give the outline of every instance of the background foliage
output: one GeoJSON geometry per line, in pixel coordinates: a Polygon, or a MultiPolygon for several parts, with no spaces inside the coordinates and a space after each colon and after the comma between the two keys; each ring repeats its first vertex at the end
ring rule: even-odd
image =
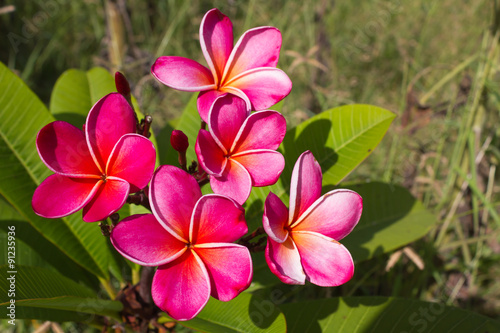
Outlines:
{"type": "MultiPolygon", "coordinates": [[[[369,197],[360,225],[344,242],[357,262],[355,277],[340,288],[297,287],[278,284],[259,254],[255,255],[255,278],[250,290],[234,301],[233,311],[250,306],[251,311],[241,313],[255,330],[268,330],[280,324],[284,314],[290,331],[327,330],[369,331],[376,318],[401,316],[394,329],[442,331],[441,327],[453,327],[449,320],[421,321],[420,308],[438,311],[437,318],[464,318],[484,323],[473,328],[484,332],[499,323],[475,316],[481,314],[496,318],[500,316],[500,286],[498,279],[500,258],[497,166],[500,159],[498,123],[500,96],[496,2],[483,0],[458,1],[367,1],[361,2],[317,0],[306,3],[291,0],[211,1],[194,0],[142,1],[5,1],[5,6],[13,5],[16,11],[0,15],[0,60],[13,70],[41,100],[2,66],[0,77],[0,195],[0,242],[5,249],[6,225],[17,225],[18,263],[26,266],[26,274],[56,274],[54,281],[74,280],[76,287],[61,294],[71,298],[48,302],[43,295],[30,294],[25,307],[26,318],[57,321],[69,320],[86,324],[62,323],[64,330],[76,332],[101,324],[98,317],[75,318],[87,310],[75,307],[75,298],[90,296],[94,306],[116,313],[120,309],[110,300],[126,281],[137,281],[138,268],[115,256],[96,226],[82,223],[77,215],[48,223],[31,212],[29,202],[34,187],[48,174],[35,152],[34,136],[43,125],[55,118],[81,123],[90,104],[113,88],[112,84],[71,90],[64,77],[81,87],[106,71],[91,68],[101,66],[112,72],[119,69],[129,78],[141,112],[153,115],[161,163],[176,163],[168,147],[169,132],[175,127],[196,133],[197,125],[189,95],[157,84],[148,71],[157,56],[174,54],[203,61],[197,38],[199,24],[205,11],[216,6],[233,20],[236,39],[246,29],[261,25],[277,26],[283,33],[283,46],[279,66],[293,79],[293,91],[280,108],[287,118],[289,131],[282,147],[289,167],[304,148],[329,157],[321,164],[324,172],[331,170],[324,192],[339,182],[369,197]],[[334,138],[328,134],[334,124],[332,108],[355,103],[375,104],[398,115],[380,146],[353,173],[339,171],[334,154],[334,138]],[[453,307],[438,309],[420,301],[436,301],[453,307]],[[22,93],[24,104],[10,102],[13,94],[22,93]],[[341,326],[345,317],[362,326],[341,326]],[[106,286],[103,280],[111,275],[113,284],[106,286]],[[270,321],[257,324],[259,314],[270,321]],[[42,311],[37,303],[51,306],[42,311]],[[308,142],[311,133],[320,133],[308,142]],[[66,111],[80,112],[80,117],[66,111]]],[[[212,315],[231,303],[211,303],[194,322],[184,324],[192,330],[239,330],[243,327],[212,315]]],[[[251,226],[256,227],[266,191],[255,190],[246,208],[251,226]]],[[[42,325],[43,321],[21,321],[16,330],[23,332],[42,325]]],[[[291,170],[287,170],[273,190],[281,188],[286,203],[286,188],[291,170]]],[[[453,329],[471,331],[461,324],[453,329]]],[[[375,324],[383,330],[381,319],[375,324]]]]}

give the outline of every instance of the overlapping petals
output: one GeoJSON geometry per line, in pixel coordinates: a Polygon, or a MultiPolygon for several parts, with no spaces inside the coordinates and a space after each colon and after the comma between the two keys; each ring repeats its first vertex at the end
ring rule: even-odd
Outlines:
{"type": "Polygon", "coordinates": [[[304,284],[306,279],[319,286],[337,286],[350,280],[354,271],[354,266],[352,258],[349,252],[339,241],[352,231],[360,219],[362,210],[362,198],[354,191],[342,189],[330,191],[321,197],[321,183],[322,175],[320,167],[311,152],[307,151],[300,156],[295,165],[292,175],[290,195],[290,210],[289,212],[279,198],[271,192],[266,199],[263,221],[264,228],[269,237],[266,249],[266,260],[271,270],[282,282],[292,284],[304,284]]]}
{"type": "Polygon", "coordinates": [[[145,266],[159,266],[153,279],[152,296],[155,303],[172,317],[178,320],[189,320],[198,314],[206,304],[210,296],[223,301],[231,300],[248,287],[251,281],[253,272],[250,254],[246,247],[232,243],[247,232],[243,208],[233,200],[227,197],[215,194],[202,196],[197,183],[193,177],[181,169],[170,166],[162,166],[155,173],[151,182],[149,196],[153,214],[137,215],[126,218],[113,229],[111,235],[112,243],[121,254],[132,261],[145,266]]]}
{"type": "Polygon", "coordinates": [[[90,111],[83,131],[66,122],[56,121],[49,124],[39,131],[36,142],[38,152],[42,160],[55,174],[47,178],[35,191],[32,202],[33,209],[40,216],[51,218],[67,216],[83,208],[83,220],[87,222],[101,221],[121,208],[130,192],[135,192],[145,187],[151,178],[155,167],[156,153],[153,144],[145,137],[135,134],[136,122],[133,110],[122,95],[114,93],[104,97],[97,102],[90,111]]]}
{"type": "Polygon", "coordinates": [[[217,9],[212,9],[205,14],[200,27],[200,43],[208,68],[193,60],[174,56],[164,56],[157,59],[151,69],[152,74],[162,83],[172,88],[184,91],[201,91],[198,100],[198,110],[202,119],[207,123],[210,107],[218,97],[227,93],[238,96],[245,102],[247,111],[254,110],[264,110],[278,102],[290,93],[292,85],[291,81],[285,73],[276,67],[279,57],[282,39],[279,30],[273,27],[260,27],[251,29],[244,33],[233,48],[233,29],[231,21],[217,9]]]}
{"type": "Polygon", "coordinates": [[[246,117],[247,112],[243,101],[231,95],[227,95],[218,98],[214,103],[210,111],[208,126],[210,131],[200,130],[195,148],[201,166],[210,176],[210,182],[213,192],[226,195],[243,204],[249,196],[252,186],[266,186],[274,184],[278,179],[284,167],[284,157],[276,150],[284,138],[286,131],[286,121],[280,113],[268,110],[256,112],[246,117]]]}

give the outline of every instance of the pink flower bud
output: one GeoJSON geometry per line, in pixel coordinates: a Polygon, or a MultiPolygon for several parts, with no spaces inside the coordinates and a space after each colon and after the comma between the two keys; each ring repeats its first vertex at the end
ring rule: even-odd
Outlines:
{"type": "Polygon", "coordinates": [[[118,93],[122,95],[127,98],[128,97],[129,97],[131,93],[130,86],[127,80],[124,75],[120,72],[116,72],[115,75],[115,85],[118,93]]]}
{"type": "Polygon", "coordinates": [[[184,153],[186,152],[189,145],[188,137],[181,131],[179,130],[174,130],[171,135],[170,140],[172,146],[175,150],[179,152],[184,153]]]}

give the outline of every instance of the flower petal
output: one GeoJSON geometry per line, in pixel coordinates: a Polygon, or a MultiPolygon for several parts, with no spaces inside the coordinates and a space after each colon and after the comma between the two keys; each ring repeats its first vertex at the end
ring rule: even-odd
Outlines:
{"type": "Polygon", "coordinates": [[[150,140],[138,134],[126,134],[120,138],[110,156],[106,170],[106,175],[120,178],[126,180],[131,186],[130,192],[134,193],[145,187],[150,181],[154,171],[156,160],[156,151],[154,146],[150,140]]]}
{"type": "Polygon", "coordinates": [[[288,214],[288,210],[279,197],[272,192],[270,192],[267,197],[265,202],[263,218],[263,225],[264,229],[269,237],[276,242],[282,243],[286,240],[288,236],[288,232],[285,228],[287,225],[288,214]]]}
{"type": "Polygon", "coordinates": [[[80,178],[71,178],[57,174],[53,174],[45,179],[35,190],[32,201],[32,207],[35,213],[43,217],[50,218],[57,218],[69,215],[79,210],[90,201],[97,191],[101,183],[98,179],[80,178]]]}
{"type": "Polygon", "coordinates": [[[228,243],[232,243],[244,235],[248,230],[245,219],[244,210],[240,205],[230,198],[214,194],[210,194],[204,196],[199,199],[194,210],[192,218],[191,236],[190,240],[192,244],[213,243],[217,243],[221,242],[228,243]]]}
{"type": "Polygon", "coordinates": [[[215,100],[219,97],[227,94],[227,92],[216,90],[210,90],[206,91],[202,91],[198,96],[197,101],[197,106],[198,112],[201,118],[204,122],[208,123],[209,113],[212,106],[215,100]]]}
{"type": "Polygon", "coordinates": [[[354,264],[351,256],[348,250],[341,244],[330,238],[317,233],[301,231],[297,232],[293,230],[292,236],[300,254],[303,268],[309,281],[314,284],[325,287],[330,286],[337,286],[347,282],[352,278],[354,271],[354,264]]]}
{"type": "Polygon", "coordinates": [[[253,273],[252,265],[252,261],[249,250],[244,246],[236,244],[223,244],[213,247],[205,247],[201,248],[195,247],[195,250],[204,263],[210,277],[211,287],[211,296],[221,301],[228,301],[236,297],[243,291],[248,288],[251,282],[253,273]]]}
{"type": "Polygon", "coordinates": [[[300,155],[295,164],[292,175],[290,189],[289,223],[290,224],[296,221],[299,217],[304,212],[321,196],[322,178],[322,174],[320,166],[310,151],[306,151],[300,155]]]}
{"type": "Polygon", "coordinates": [[[282,142],[286,132],[286,121],[282,114],[275,111],[267,110],[265,111],[255,112],[248,117],[242,127],[235,141],[232,151],[234,153],[258,149],[265,149],[276,150],[282,142]]]}
{"type": "Polygon", "coordinates": [[[272,238],[268,238],[265,254],[266,260],[270,269],[283,283],[292,284],[304,284],[306,276],[304,273],[301,263],[301,259],[298,251],[292,239],[289,237],[282,243],[275,242],[272,238]]]}
{"type": "Polygon", "coordinates": [[[208,90],[216,88],[212,74],[209,69],[195,61],[187,58],[176,56],[162,56],[157,59],[151,68],[151,72],[156,79],[162,83],[174,89],[191,92],[208,90]]]}
{"type": "Polygon", "coordinates": [[[231,81],[227,82],[225,86],[239,88],[248,98],[252,104],[252,109],[257,111],[267,109],[281,100],[289,94],[292,87],[292,83],[288,76],[281,70],[276,68],[262,67],[246,71],[231,79],[231,81]]]}
{"type": "Polygon", "coordinates": [[[241,205],[247,200],[251,192],[252,182],[250,175],[244,167],[236,161],[229,159],[221,177],[213,176],[210,177],[210,183],[214,193],[225,195],[233,199],[241,205]]]}
{"type": "Polygon", "coordinates": [[[272,150],[262,149],[258,149],[256,150],[246,151],[233,156],[231,157],[237,161],[249,172],[253,182],[253,186],[259,187],[262,186],[268,186],[276,183],[284,168],[285,162],[283,155],[280,153],[272,150]]]}
{"type": "Polygon", "coordinates": [[[180,241],[170,234],[156,219],[153,214],[143,214],[141,215],[134,215],[126,218],[119,222],[112,230],[110,239],[113,245],[120,254],[131,261],[143,266],[159,266],[172,261],[179,257],[187,249],[186,244],[180,241]]]}
{"type": "Polygon", "coordinates": [[[189,238],[189,228],[192,213],[197,201],[201,196],[201,191],[199,186],[194,177],[190,175],[186,172],[176,167],[168,165],[165,165],[158,168],[153,176],[150,187],[149,198],[153,214],[164,227],[180,240],[187,242],[189,238]]]}
{"type": "Polygon", "coordinates": [[[258,27],[246,31],[240,38],[236,44],[226,67],[224,76],[225,80],[229,80],[233,77],[245,71],[256,68],[263,67],[276,67],[279,57],[282,41],[281,33],[277,28],[271,27],[258,27]]]}
{"type": "Polygon", "coordinates": [[[174,261],[159,267],[154,276],[151,289],[152,296],[155,303],[161,310],[165,311],[168,315],[177,320],[189,320],[196,316],[208,302],[210,295],[210,279],[207,271],[201,259],[192,251],[186,251],[183,255],[174,261]]]}
{"type": "Polygon", "coordinates": [[[85,128],[87,142],[96,164],[100,167],[103,172],[110,155],[114,147],[118,141],[123,135],[136,132],[136,123],[134,111],[123,96],[117,93],[112,93],[103,97],[93,106],[88,115],[85,128]]]}
{"type": "Polygon", "coordinates": [[[86,141],[84,132],[76,127],[64,121],[55,121],[42,128],[37,135],[36,144],[38,152],[42,160],[47,166],[51,170],[57,173],[79,177],[86,175],[99,175],[101,174],[94,161],[90,152],[86,141]]]}
{"type": "Polygon", "coordinates": [[[126,181],[119,179],[109,179],[99,187],[99,189],[92,199],[83,209],[83,220],[86,222],[95,222],[103,220],[121,208],[125,203],[129,193],[130,185],[126,181]]]}
{"type": "Polygon", "coordinates": [[[319,233],[336,240],[340,240],[351,232],[358,222],[361,216],[363,204],[361,196],[355,192],[350,190],[340,189],[328,192],[313,203],[309,209],[301,215],[296,223],[296,226],[292,226],[294,231],[311,231],[319,233]]]}
{"type": "Polygon", "coordinates": [[[220,176],[226,167],[227,159],[224,155],[224,153],[220,147],[216,142],[211,134],[207,130],[200,129],[198,134],[196,143],[195,148],[196,153],[201,167],[210,175],[220,176]]]}
{"type": "Polygon", "coordinates": [[[209,114],[209,129],[214,138],[225,151],[226,153],[229,152],[238,133],[242,125],[249,114],[247,111],[245,102],[240,98],[230,94],[217,98],[214,103],[209,114]]]}
{"type": "Polygon", "coordinates": [[[233,28],[230,19],[219,11],[220,10],[214,8],[206,13],[201,23],[199,35],[201,47],[206,60],[212,72],[216,82],[220,82],[224,68],[233,48],[233,28]]]}

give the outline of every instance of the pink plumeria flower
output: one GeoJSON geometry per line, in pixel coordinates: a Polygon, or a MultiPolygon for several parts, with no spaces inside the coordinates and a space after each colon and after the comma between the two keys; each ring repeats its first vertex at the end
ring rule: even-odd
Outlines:
{"type": "Polygon", "coordinates": [[[155,167],[156,151],[151,141],[144,137],[136,134],[136,122],[134,112],[124,97],[117,93],[112,93],[99,100],[89,112],[83,131],[64,121],[55,121],[42,128],[38,134],[36,141],[38,153],[47,167],[55,173],[44,180],[34,192],[32,203],[33,210],[40,216],[48,218],[57,218],[69,215],[83,208],[83,221],[88,222],[96,222],[104,219],[121,208],[130,193],[136,192],[145,187],[151,179],[155,167]]]}
{"type": "Polygon", "coordinates": [[[210,176],[210,183],[213,191],[230,197],[242,204],[248,199],[252,186],[266,186],[276,183],[284,167],[284,159],[281,153],[276,151],[285,136],[286,130],[286,120],[281,114],[275,111],[268,110],[256,112],[247,117],[245,103],[240,99],[231,95],[226,95],[218,98],[214,103],[209,114],[208,126],[210,131],[200,130],[197,139],[195,150],[201,166],[210,176]]]}
{"type": "Polygon", "coordinates": [[[349,252],[339,241],[351,232],[360,219],[362,208],[362,198],[355,192],[345,189],[333,190],[321,196],[322,174],[321,169],[311,152],[306,151],[299,158],[294,167],[291,180],[290,211],[276,195],[270,192],[266,200],[263,222],[264,228],[269,237],[265,254],[267,262],[271,270],[282,282],[290,284],[304,284],[306,279],[312,283],[321,286],[337,286],[346,282],[353,276],[354,266],[352,258],[349,252]]]}
{"type": "Polygon", "coordinates": [[[222,301],[229,301],[248,288],[253,275],[250,253],[246,247],[232,243],[245,234],[248,230],[244,217],[244,209],[232,199],[224,196],[213,194],[202,196],[198,183],[193,177],[181,169],[171,166],[162,166],[155,173],[151,182],[149,198],[153,214],[136,215],[126,218],[112,230],[111,240],[118,252],[128,259],[143,266],[159,266],[154,276],[152,284],[152,295],[154,303],[176,320],[188,320],[196,316],[203,308],[211,296],[222,301]]]}
{"type": "Polygon", "coordinates": [[[152,74],[162,83],[174,89],[191,92],[200,91],[197,103],[199,114],[204,121],[208,122],[208,115],[211,105],[218,96],[228,93],[235,95],[244,100],[248,110],[264,110],[278,102],[289,94],[292,84],[287,75],[281,70],[276,68],[282,40],[280,31],[273,27],[259,27],[251,29],[244,33],[233,48],[233,29],[231,21],[217,9],[212,9],[205,14],[200,27],[200,41],[203,54],[208,64],[208,68],[191,59],[175,56],[163,56],[157,59],[151,69],[152,74]]]}

